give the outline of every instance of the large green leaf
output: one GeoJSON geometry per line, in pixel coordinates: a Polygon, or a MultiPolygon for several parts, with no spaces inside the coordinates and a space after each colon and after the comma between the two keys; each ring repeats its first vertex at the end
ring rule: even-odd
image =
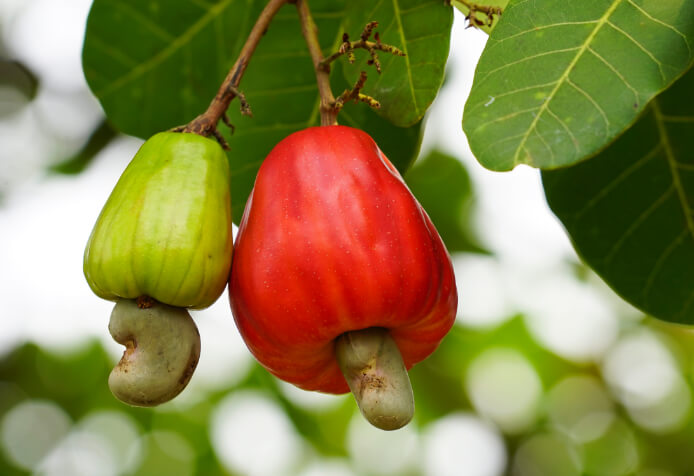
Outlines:
{"type": "MultiPolygon", "coordinates": [[[[246,0],[218,0],[211,2],[180,0],[141,3],[134,0],[95,0],[88,21],[83,56],[85,76],[112,124],[125,133],[146,138],[158,131],[186,123],[205,110],[234,61],[265,2],[246,0]]],[[[296,9],[288,4],[277,14],[250,61],[241,86],[254,112],[254,118],[239,115],[238,103],[232,103],[229,114],[237,129],[232,137],[224,130],[231,147],[229,154],[232,176],[231,184],[234,219],[238,222],[259,166],[275,144],[293,132],[319,123],[319,102],[313,67],[302,36],[296,9]]],[[[376,138],[389,137],[389,144],[381,147],[403,171],[416,155],[419,142],[419,125],[410,129],[396,128],[372,112],[348,105],[340,117],[343,123],[364,129],[376,138]]],[[[326,54],[336,49],[342,36],[345,0],[311,0],[311,7],[319,32],[319,40],[326,54]]]]}
{"type": "Polygon", "coordinates": [[[694,0],[587,0],[576,2],[557,0],[512,0],[491,35],[479,62],[470,96],[465,106],[463,126],[474,154],[484,166],[494,170],[508,170],[521,163],[543,168],[553,168],[574,163],[595,154],[620,134],[643,110],[650,99],[669,85],[691,64],[694,57],[694,0]]]}
{"type": "Polygon", "coordinates": [[[460,252],[490,253],[481,247],[473,232],[473,226],[471,222],[473,205],[473,188],[468,174],[462,163],[453,157],[434,150],[418,161],[408,172],[405,177],[407,183],[412,192],[425,209],[433,222],[445,243],[449,253],[460,252]]]}
{"type": "Polygon", "coordinates": [[[564,224],[578,252],[618,294],[647,313],[664,320],[681,323],[694,324],[694,139],[694,68],[653,101],[637,123],[615,142],[593,159],[569,168],[543,173],[544,188],[550,206],[564,224]]]}
{"type": "Polygon", "coordinates": [[[407,54],[404,58],[381,52],[379,56],[382,67],[382,74],[378,75],[374,67],[366,64],[371,56],[364,50],[354,52],[358,61],[344,68],[348,82],[354,83],[362,70],[370,76],[363,91],[381,102],[380,114],[398,126],[409,126],[419,121],[433,101],[442,83],[449,50],[450,34],[453,18],[452,8],[440,0],[354,0],[347,3],[345,30],[352,40],[358,40],[360,33],[368,22],[375,21],[379,22],[378,32],[383,43],[394,45],[407,54]]]}

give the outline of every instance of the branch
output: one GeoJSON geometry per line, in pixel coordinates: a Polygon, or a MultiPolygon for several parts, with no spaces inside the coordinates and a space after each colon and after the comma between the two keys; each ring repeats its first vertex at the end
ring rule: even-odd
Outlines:
{"type": "Polygon", "coordinates": [[[321,99],[320,109],[321,119],[321,125],[337,125],[337,111],[335,108],[335,101],[330,84],[330,69],[328,65],[323,64],[324,58],[319,44],[317,27],[314,22],[307,2],[306,0],[296,0],[296,5],[300,20],[303,35],[305,39],[314,67],[318,87],[321,99]]]}
{"type": "Polygon", "coordinates": [[[214,98],[205,112],[198,116],[181,130],[205,136],[215,135],[222,145],[228,148],[221,135],[217,130],[217,124],[225,115],[231,101],[238,96],[242,101],[242,113],[250,116],[250,109],[242,94],[237,89],[251,57],[274,16],[282,6],[290,0],[269,0],[253,27],[235,63],[229,72],[214,98]]]}

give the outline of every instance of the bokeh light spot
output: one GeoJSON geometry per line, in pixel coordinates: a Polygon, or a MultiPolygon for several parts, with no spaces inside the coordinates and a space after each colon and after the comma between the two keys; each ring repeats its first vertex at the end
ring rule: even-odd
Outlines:
{"type": "Polygon", "coordinates": [[[212,414],[210,426],[210,434],[213,447],[220,460],[229,470],[250,476],[272,476],[290,473],[302,452],[302,446],[297,434],[283,410],[273,401],[261,393],[253,391],[237,391],[221,401],[212,414]]]}
{"type": "Polygon", "coordinates": [[[522,444],[515,453],[512,472],[513,476],[581,476],[580,460],[576,451],[567,442],[556,435],[548,434],[540,434],[533,436],[522,444]]]}
{"type": "Polygon", "coordinates": [[[467,476],[498,476],[503,475],[507,460],[506,451],[503,439],[497,430],[488,423],[475,416],[464,414],[451,414],[429,425],[424,431],[424,447],[423,468],[425,476],[459,476],[463,474],[467,476]]]}
{"type": "Polygon", "coordinates": [[[577,362],[590,362],[599,360],[615,341],[618,333],[618,322],[616,314],[607,299],[592,286],[578,281],[567,273],[563,273],[536,281],[530,291],[519,290],[518,295],[519,305],[526,313],[530,331],[540,343],[553,352],[567,359],[577,362]]]}
{"type": "Polygon", "coordinates": [[[513,433],[521,431],[533,425],[538,415],[539,404],[542,394],[542,384],[536,371],[529,361],[519,352],[511,349],[493,348],[482,353],[471,363],[466,376],[466,388],[474,407],[480,414],[489,418],[506,432],[513,433]]]}
{"type": "Polygon", "coordinates": [[[130,473],[140,464],[141,454],[141,449],[138,444],[140,433],[139,426],[131,416],[123,412],[117,411],[99,411],[88,415],[77,424],[80,431],[101,437],[107,442],[112,453],[114,469],[119,473],[130,473]]]}
{"type": "Polygon", "coordinates": [[[624,337],[611,349],[603,364],[604,377],[619,400],[629,408],[642,408],[651,406],[666,398],[673,391],[680,374],[670,351],[658,337],[649,331],[642,329],[624,337]]]}
{"type": "Polygon", "coordinates": [[[22,469],[33,470],[38,464],[70,430],[71,424],[70,418],[62,408],[53,402],[38,400],[27,400],[11,408],[2,420],[2,441],[3,449],[9,460],[22,469]]]}
{"type": "Polygon", "coordinates": [[[144,451],[141,463],[136,474],[147,475],[168,475],[185,476],[192,475],[194,470],[195,449],[187,439],[178,432],[157,430],[143,436],[139,441],[144,451]]]}
{"type": "Polygon", "coordinates": [[[413,423],[394,431],[385,431],[375,428],[366,421],[360,413],[356,412],[350,422],[347,437],[347,448],[357,474],[382,475],[397,475],[406,474],[408,469],[415,465],[419,457],[419,439],[413,423]]]}
{"type": "Polygon", "coordinates": [[[581,453],[585,473],[596,476],[619,476],[631,474],[635,471],[639,463],[639,457],[636,439],[632,430],[626,422],[617,418],[612,423],[608,429],[598,438],[581,446],[581,453]]]}
{"type": "Polygon", "coordinates": [[[299,472],[297,476],[357,476],[350,467],[347,461],[338,459],[330,459],[326,458],[326,459],[319,460],[311,463],[299,472]]]}
{"type": "Polygon", "coordinates": [[[575,375],[564,378],[553,387],[548,394],[547,405],[549,417],[554,427],[575,441],[583,443],[599,438],[610,426],[614,418],[614,404],[598,379],[589,375],[575,375]]]}

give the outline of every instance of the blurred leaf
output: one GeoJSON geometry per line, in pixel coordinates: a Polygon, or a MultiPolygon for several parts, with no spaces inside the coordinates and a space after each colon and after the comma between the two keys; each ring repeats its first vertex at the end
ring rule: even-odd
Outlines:
{"type": "Polygon", "coordinates": [[[578,253],[614,290],[633,305],[658,318],[677,323],[694,324],[694,156],[694,68],[669,89],[653,101],[638,122],[613,144],[589,161],[566,169],[543,173],[543,182],[549,205],[565,226],[578,253]]]}
{"type": "Polygon", "coordinates": [[[669,85],[686,70],[694,58],[694,0],[684,0],[660,2],[649,0],[594,0],[578,2],[566,2],[562,0],[511,0],[490,36],[476,70],[473,86],[464,111],[463,127],[475,156],[484,166],[493,170],[508,170],[521,163],[541,168],[554,168],[574,163],[595,154],[619,135],[644,109],[649,100],[669,85]]]}
{"type": "Polygon", "coordinates": [[[270,394],[285,411],[299,433],[312,444],[314,448],[322,454],[328,456],[346,456],[346,450],[344,445],[348,424],[356,408],[355,402],[351,399],[333,409],[326,410],[319,412],[310,412],[293,404],[280,390],[278,385],[279,380],[258,364],[254,363],[251,371],[241,384],[240,388],[255,388],[270,394]]]}
{"type": "Polygon", "coordinates": [[[43,398],[52,400],[59,404],[74,418],[80,417],[91,408],[103,406],[113,406],[116,402],[105,383],[112,363],[100,344],[93,342],[86,346],[67,354],[57,354],[49,352],[33,344],[26,344],[16,349],[0,362],[0,381],[10,381],[15,383],[28,398],[43,398]]]}
{"type": "Polygon", "coordinates": [[[374,66],[366,65],[371,56],[364,50],[357,50],[355,64],[345,66],[345,76],[350,84],[354,84],[361,71],[366,71],[369,77],[363,92],[374,97],[381,102],[380,114],[396,125],[409,126],[421,120],[441,86],[448,56],[453,15],[452,9],[441,0],[395,0],[387,2],[375,2],[368,0],[352,0],[347,3],[344,31],[348,33],[352,41],[356,41],[366,24],[372,21],[379,22],[378,32],[383,43],[395,46],[408,55],[403,57],[382,52],[378,55],[383,74],[378,75],[374,66]]]}
{"type": "Polygon", "coordinates": [[[18,61],[11,61],[0,57],[0,117],[8,116],[18,111],[36,96],[39,84],[38,78],[23,64],[18,61]]]}
{"type": "MultiPolygon", "coordinates": [[[[134,0],[95,0],[88,20],[83,56],[85,75],[90,86],[100,101],[111,123],[125,133],[147,138],[156,132],[186,123],[205,110],[231,66],[265,2],[250,2],[239,0],[216,0],[208,3],[179,0],[168,2],[165,7],[157,3],[143,4],[134,0]]],[[[293,5],[286,5],[276,16],[250,62],[240,86],[254,111],[254,118],[240,115],[237,102],[231,104],[229,115],[237,130],[231,138],[225,128],[223,132],[230,142],[231,188],[234,220],[238,223],[260,164],[276,143],[293,132],[319,123],[319,102],[313,67],[302,36],[297,14],[293,5]]],[[[399,167],[406,167],[416,152],[419,141],[419,125],[414,129],[395,128],[370,111],[356,112],[348,106],[341,116],[344,123],[359,127],[376,137],[389,137],[390,153],[399,167]]],[[[312,0],[311,5],[324,52],[329,53],[339,47],[345,0],[312,0]]]]}
{"type": "Polygon", "coordinates": [[[347,457],[345,442],[348,426],[356,408],[356,404],[353,399],[346,400],[343,404],[327,411],[315,412],[309,412],[294,405],[284,397],[280,397],[279,401],[299,433],[312,444],[315,449],[325,456],[334,457],[347,457]]]}
{"type": "MultiPolygon", "coordinates": [[[[509,0],[476,0],[472,2],[457,0],[452,0],[451,4],[463,13],[467,18],[470,14],[470,9],[469,4],[472,4],[478,7],[483,7],[487,6],[496,7],[504,9],[506,6],[509,0]]],[[[496,25],[500,16],[495,14],[492,18],[492,22],[491,27],[488,23],[490,18],[485,13],[477,9],[474,14],[474,18],[476,18],[477,22],[482,23],[477,27],[489,34],[496,25]]]]}
{"type": "Polygon", "coordinates": [[[474,236],[471,220],[473,197],[472,185],[467,172],[462,163],[456,159],[437,151],[432,151],[427,156],[415,163],[414,167],[404,176],[412,192],[425,209],[442,237],[449,252],[471,252],[489,254],[489,251],[482,248],[474,236]]]}
{"type": "Polygon", "coordinates": [[[84,146],[73,156],[59,163],[52,166],[50,170],[57,173],[71,175],[80,173],[86,169],[91,163],[94,158],[117,136],[117,132],[104,119],[91,134],[84,146]]]}

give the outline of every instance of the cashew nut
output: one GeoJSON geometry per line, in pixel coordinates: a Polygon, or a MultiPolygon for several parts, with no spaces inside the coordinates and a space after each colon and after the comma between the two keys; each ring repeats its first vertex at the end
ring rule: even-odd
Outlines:
{"type": "Polygon", "coordinates": [[[124,345],[126,349],[120,361],[113,369],[108,380],[109,388],[116,397],[125,403],[136,406],[155,406],[170,400],[180,393],[186,386],[192,375],[198,362],[200,351],[200,339],[198,331],[190,315],[186,309],[169,306],[152,300],[140,301],[121,299],[116,304],[110,318],[109,331],[116,342],[124,345]]]}
{"type": "Polygon", "coordinates": [[[335,350],[338,363],[362,414],[375,427],[385,430],[393,430],[401,428],[412,419],[414,412],[414,397],[408,374],[397,345],[386,329],[378,328],[368,328],[360,330],[348,332],[337,338],[335,350]]]}

